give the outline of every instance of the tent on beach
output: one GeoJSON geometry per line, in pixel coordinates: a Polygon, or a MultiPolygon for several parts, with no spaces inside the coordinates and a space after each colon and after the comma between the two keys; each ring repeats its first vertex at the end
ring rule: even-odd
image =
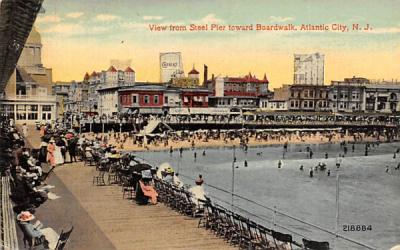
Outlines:
{"type": "Polygon", "coordinates": [[[150,121],[146,127],[141,131],[140,132],[141,135],[155,135],[159,134],[160,135],[167,131],[171,131],[173,130],[170,126],[163,122],[153,120],[151,121],[150,121]]]}

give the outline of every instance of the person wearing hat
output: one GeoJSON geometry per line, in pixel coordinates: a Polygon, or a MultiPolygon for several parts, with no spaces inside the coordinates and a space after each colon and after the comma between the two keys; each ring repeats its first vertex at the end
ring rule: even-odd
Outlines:
{"type": "Polygon", "coordinates": [[[27,222],[31,221],[35,219],[35,216],[28,211],[22,211],[21,213],[17,215],[17,220],[21,222],[27,222]]]}
{"type": "Polygon", "coordinates": [[[40,238],[45,237],[40,229],[43,225],[37,221],[35,224],[35,225],[31,223],[30,222],[35,219],[35,216],[28,211],[22,211],[21,213],[17,215],[17,219],[19,223],[24,229],[25,231],[29,231],[31,235],[31,237],[36,238],[40,238]]]}
{"type": "Polygon", "coordinates": [[[40,133],[39,131],[40,137],[44,137],[45,135],[45,126],[42,124],[40,127],[40,133]]]}
{"type": "Polygon", "coordinates": [[[55,165],[55,142],[53,138],[51,138],[47,147],[47,162],[49,162],[51,166],[51,167],[55,167],[56,163],[55,165]]]}
{"type": "Polygon", "coordinates": [[[196,185],[201,185],[205,182],[204,181],[201,174],[199,174],[199,176],[195,181],[196,185]]]}
{"type": "Polygon", "coordinates": [[[205,195],[206,194],[203,186],[202,185],[204,182],[202,178],[202,175],[200,174],[198,179],[195,180],[196,185],[192,187],[188,190],[192,195],[191,194],[191,199],[194,204],[196,204],[196,213],[202,210],[202,203],[199,202],[199,200],[206,200],[205,195]]]}

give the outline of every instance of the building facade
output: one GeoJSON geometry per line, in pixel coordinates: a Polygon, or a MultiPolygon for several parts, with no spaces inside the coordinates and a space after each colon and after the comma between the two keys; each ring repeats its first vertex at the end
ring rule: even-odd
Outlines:
{"type": "Polygon", "coordinates": [[[392,113],[400,111],[399,99],[400,97],[400,84],[395,84],[388,82],[384,82],[379,84],[366,84],[365,89],[365,112],[369,112],[392,113]]]}
{"type": "Polygon", "coordinates": [[[90,104],[88,99],[88,95],[89,85],[87,81],[75,82],[74,80],[71,84],[68,96],[68,101],[65,106],[66,112],[73,113],[85,113],[89,112],[90,108],[90,104]]]}
{"type": "Polygon", "coordinates": [[[97,89],[98,97],[98,110],[99,115],[104,116],[104,115],[109,116],[117,114],[119,110],[118,105],[118,90],[122,87],[116,86],[111,86],[109,87],[105,87],[97,89]]]}
{"type": "Polygon", "coordinates": [[[98,72],[94,71],[89,75],[87,72],[84,79],[88,84],[88,91],[89,113],[102,113],[104,112],[108,113],[116,111],[112,107],[105,104],[112,100],[114,102],[118,95],[116,87],[131,86],[135,84],[135,72],[132,68],[128,66],[125,70],[117,70],[114,66],[110,66],[105,72],[105,70],[98,72]],[[98,90],[102,90],[103,89],[108,89],[105,93],[103,90],[101,98],[103,98],[102,110],[100,110],[100,103],[98,90]],[[115,93],[109,93],[110,89],[115,90],[115,93]]]}
{"type": "Polygon", "coordinates": [[[205,88],[183,88],[179,91],[181,91],[181,102],[183,107],[208,107],[209,95],[209,90],[205,88]]]}
{"type": "Polygon", "coordinates": [[[52,70],[48,68],[43,67],[41,60],[41,50],[42,48],[41,37],[37,30],[33,27],[22,52],[14,72],[7,83],[4,94],[0,99],[0,112],[4,113],[10,118],[15,119],[16,123],[24,123],[47,122],[54,121],[57,117],[57,103],[56,96],[52,94],[52,70]]]}
{"type": "Polygon", "coordinates": [[[330,111],[328,96],[328,90],[329,90],[328,86],[318,85],[305,85],[295,84],[297,85],[292,85],[288,87],[289,93],[288,106],[288,110],[293,111],[330,111]]]}
{"type": "Polygon", "coordinates": [[[118,93],[119,103],[119,108],[121,112],[137,112],[145,114],[163,114],[164,100],[164,91],[166,90],[166,86],[160,84],[138,83],[135,86],[124,88],[119,89],[118,93]]]}
{"type": "Polygon", "coordinates": [[[209,105],[215,107],[228,107],[243,108],[254,109],[259,107],[259,97],[264,96],[268,94],[268,88],[269,82],[265,74],[263,79],[259,79],[250,73],[243,77],[220,77],[212,78],[212,80],[207,83],[209,89],[211,93],[209,105]]]}
{"type": "Polygon", "coordinates": [[[324,85],[324,55],[317,53],[312,54],[294,54],[294,84],[305,85],[324,85]]]}
{"type": "Polygon", "coordinates": [[[355,112],[357,111],[362,112],[366,110],[365,102],[366,98],[365,93],[365,86],[370,80],[363,78],[357,78],[345,78],[344,81],[332,81],[329,89],[328,97],[330,109],[334,112],[355,112]]]}
{"type": "Polygon", "coordinates": [[[71,85],[71,83],[63,82],[56,82],[54,86],[53,84],[52,90],[52,94],[56,96],[57,104],[57,117],[63,117],[63,116],[66,111],[66,105],[69,101],[69,93],[71,85]]]}

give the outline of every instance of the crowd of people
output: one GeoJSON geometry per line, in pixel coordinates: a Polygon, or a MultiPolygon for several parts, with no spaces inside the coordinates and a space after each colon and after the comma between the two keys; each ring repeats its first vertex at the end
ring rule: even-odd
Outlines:
{"type": "Polygon", "coordinates": [[[399,118],[394,116],[380,115],[373,116],[366,114],[365,115],[361,114],[356,115],[352,114],[312,113],[284,113],[286,112],[277,113],[238,112],[236,112],[211,114],[207,111],[202,114],[191,114],[190,112],[186,114],[170,114],[166,113],[160,114],[142,114],[138,113],[134,114],[128,114],[124,113],[111,115],[96,115],[94,116],[82,114],[73,119],[82,123],[116,123],[120,124],[131,123],[139,125],[147,123],[150,120],[157,120],[168,123],[189,123],[193,122],[210,123],[245,123],[252,122],[262,124],[271,124],[275,123],[284,124],[307,124],[319,122],[328,124],[335,122],[361,124],[399,124],[400,122],[399,118]]]}
{"type": "Polygon", "coordinates": [[[338,143],[344,141],[360,143],[365,142],[386,141],[398,139],[398,135],[393,136],[378,130],[360,131],[336,129],[291,129],[233,129],[229,130],[205,129],[193,131],[186,130],[182,131],[174,131],[170,130],[159,133],[146,134],[130,132],[85,133],[86,138],[100,141],[105,144],[110,144],[120,149],[125,150],[139,151],[144,150],[164,150],[172,148],[194,148],[224,146],[256,146],[276,144],[299,144],[304,143],[308,144],[333,143],[338,143]]]}

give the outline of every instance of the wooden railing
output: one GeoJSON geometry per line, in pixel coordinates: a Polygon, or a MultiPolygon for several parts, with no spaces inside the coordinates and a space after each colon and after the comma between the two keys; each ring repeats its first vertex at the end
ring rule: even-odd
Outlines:
{"type": "Polygon", "coordinates": [[[15,250],[19,249],[18,245],[18,241],[16,231],[16,222],[15,218],[12,204],[10,198],[10,180],[8,176],[4,177],[1,177],[1,186],[0,190],[1,194],[1,210],[0,212],[1,226],[0,249],[15,250]]]}

